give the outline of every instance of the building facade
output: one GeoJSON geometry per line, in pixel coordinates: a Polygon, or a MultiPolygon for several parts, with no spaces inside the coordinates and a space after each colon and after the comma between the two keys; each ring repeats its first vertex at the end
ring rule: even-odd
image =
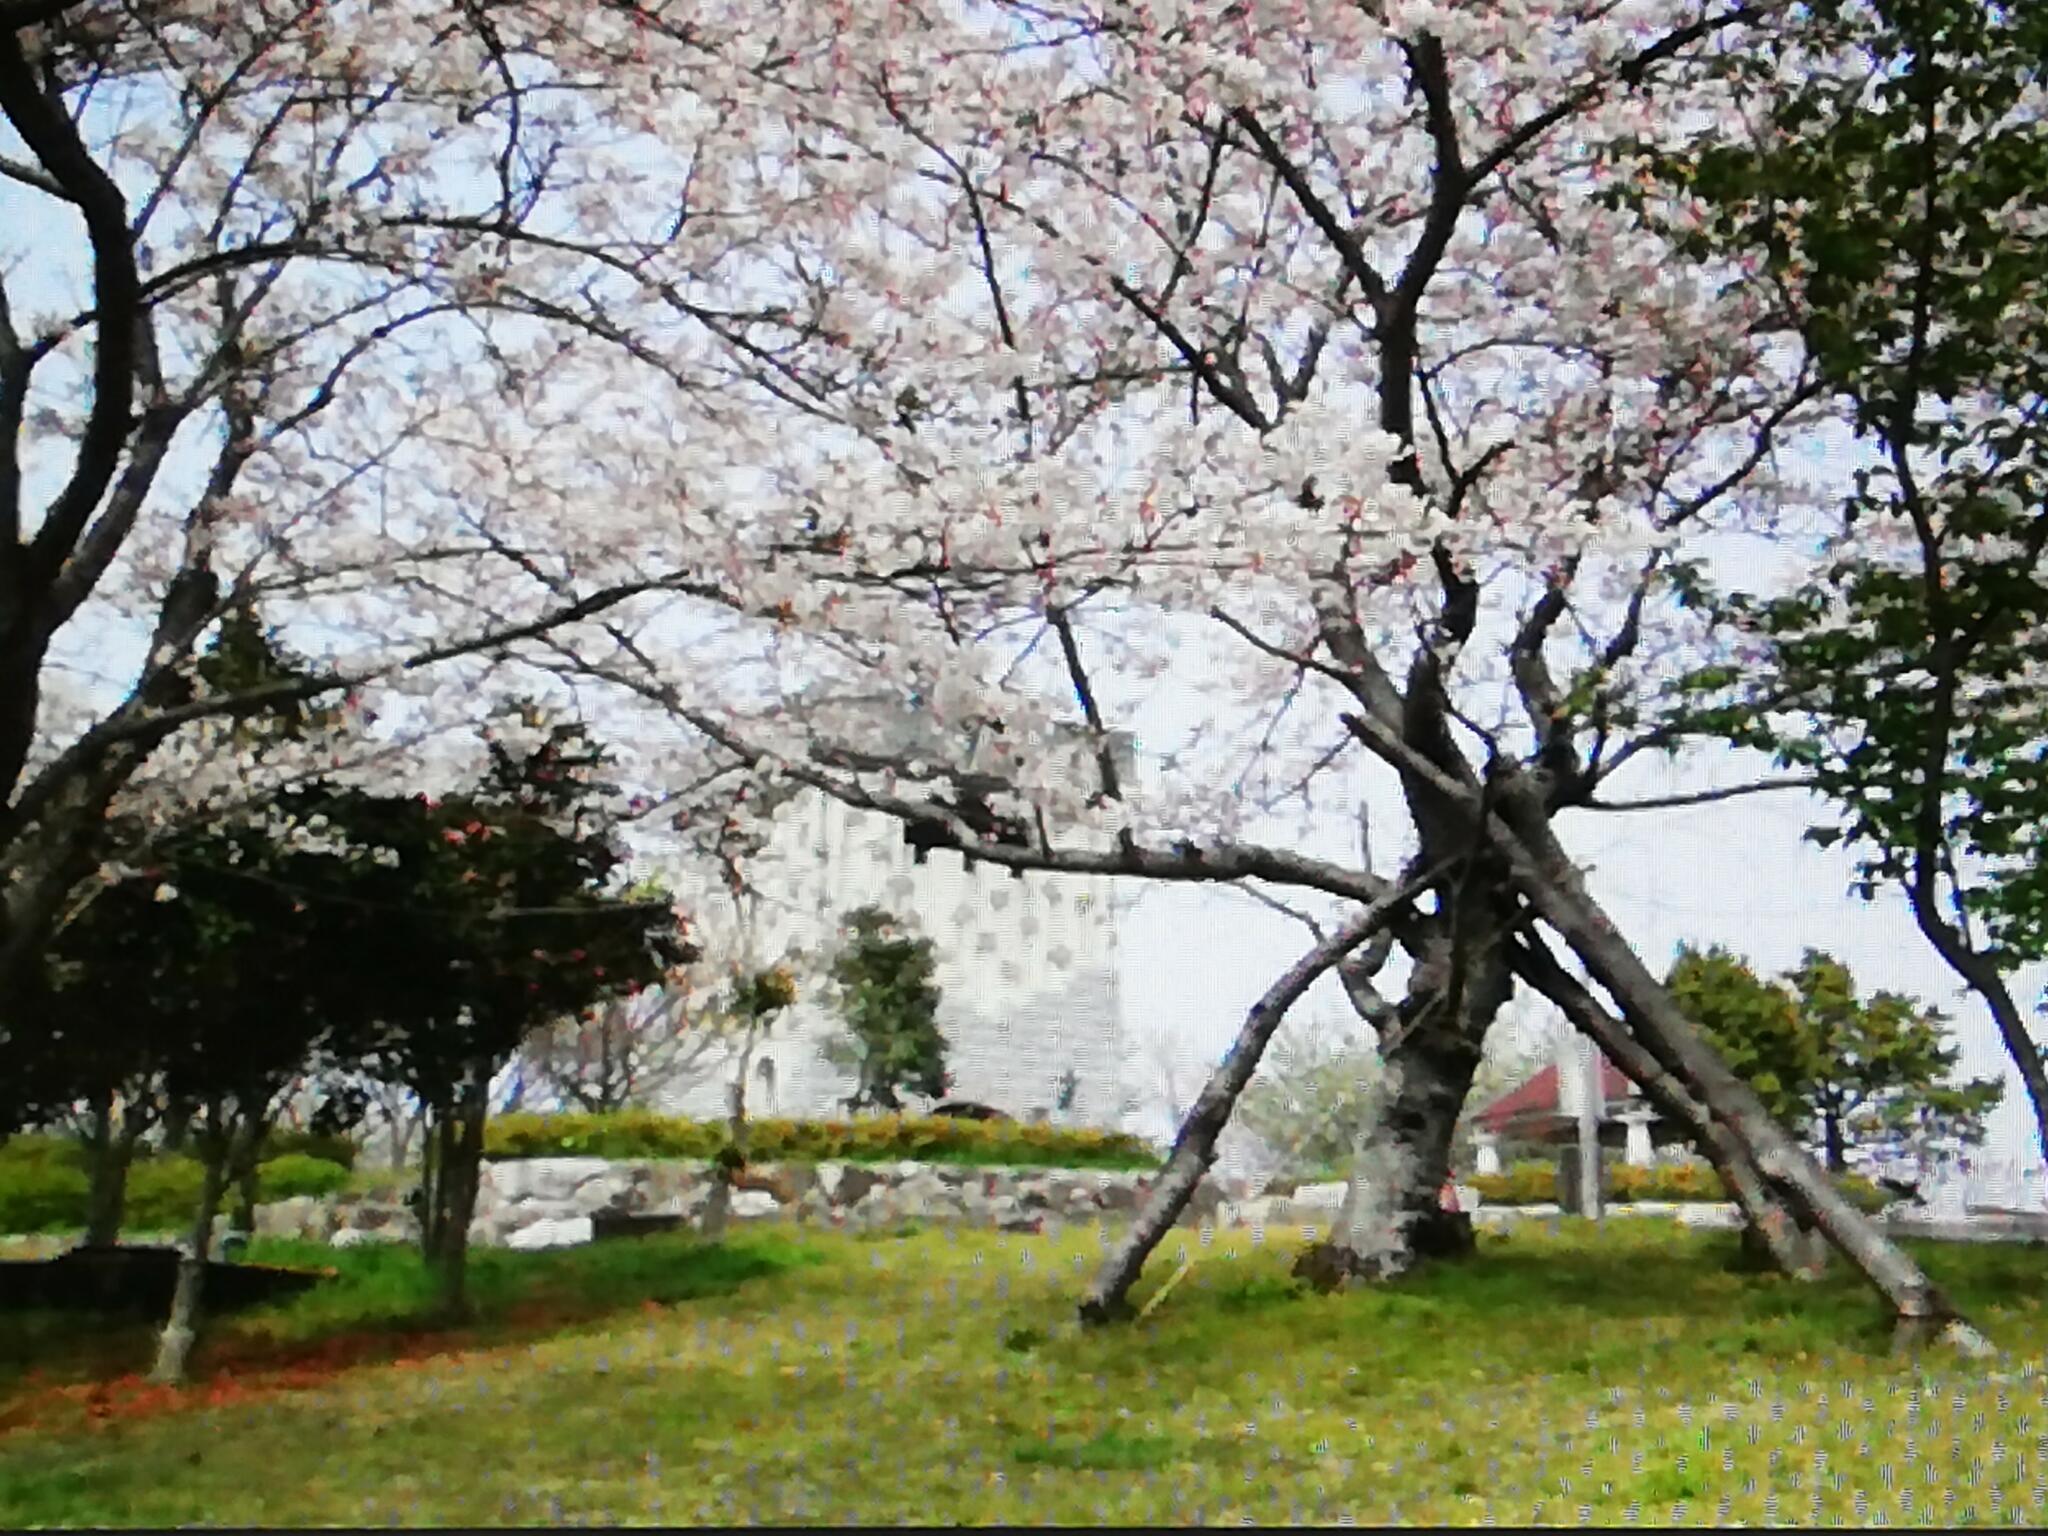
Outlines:
{"type": "MultiPolygon", "coordinates": [[[[1015,872],[949,850],[912,848],[899,820],[805,790],[777,813],[766,851],[750,864],[759,954],[776,955],[793,943],[807,955],[826,957],[842,939],[845,916],[864,905],[882,907],[915,936],[932,940],[951,1087],[947,1099],[987,1105],[1021,1120],[1119,1130],[1137,1107],[1127,1099],[1117,943],[1117,892],[1111,877],[1015,872]]],[[[815,980],[758,1043],[747,1072],[750,1115],[806,1118],[844,1115],[853,1077],[827,1060],[822,1046],[844,1029],[815,980]]],[[[735,1061],[726,1055],[657,1101],[665,1111],[695,1118],[723,1114],[735,1061]]],[[[1131,743],[1118,738],[1114,749],[1128,764],[1131,743]]]]}

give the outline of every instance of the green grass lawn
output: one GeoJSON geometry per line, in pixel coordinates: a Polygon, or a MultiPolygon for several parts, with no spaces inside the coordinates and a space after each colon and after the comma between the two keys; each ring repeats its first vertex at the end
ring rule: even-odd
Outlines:
{"type": "Polygon", "coordinates": [[[2048,1463],[2047,1326],[2039,1305],[2048,1252],[2007,1246],[1922,1248],[1927,1263],[2008,1353],[1994,1368],[1891,1357],[1874,1298],[1844,1278],[1809,1287],[1727,1271],[1735,1240],[1649,1222],[1485,1236],[1477,1260],[1345,1297],[1301,1295],[1285,1278],[1294,1243],[1242,1233],[1171,1236],[1139,1295],[1156,1291],[1185,1250],[1196,1267],[1144,1324],[1083,1335],[1071,1325],[1073,1302],[1103,1240],[1093,1228],[1051,1238],[940,1231],[895,1240],[757,1230],[716,1249],[669,1237],[533,1255],[477,1255],[478,1320],[457,1336],[419,1330],[425,1283],[410,1253],[262,1245],[260,1258],[333,1262],[345,1275],[325,1292],[218,1325],[182,1395],[87,1379],[146,1362],[147,1332],[86,1333],[73,1319],[14,1329],[1,1357],[0,1525],[1016,1522],[1021,1523],[1366,1522],[2042,1524],[2048,1463]]]}

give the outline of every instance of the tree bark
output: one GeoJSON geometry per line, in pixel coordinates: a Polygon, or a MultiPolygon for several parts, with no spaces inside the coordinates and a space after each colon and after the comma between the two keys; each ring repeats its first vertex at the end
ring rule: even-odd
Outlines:
{"type": "Polygon", "coordinates": [[[217,1105],[213,1124],[201,1139],[202,1187],[188,1241],[188,1251],[180,1257],[169,1319],[161,1333],[157,1358],[149,1379],[159,1385],[182,1385],[196,1337],[207,1265],[210,1259],[212,1232],[231,1163],[237,1161],[250,1139],[249,1126],[238,1127],[231,1137],[223,1135],[218,1126],[219,1114],[217,1105]]]}
{"type": "Polygon", "coordinates": [[[728,1089],[728,1143],[716,1160],[713,1180],[700,1225],[701,1234],[710,1241],[722,1241],[728,1227],[732,1197],[737,1179],[746,1162],[747,1147],[746,1082],[759,1032],[758,1025],[749,1024],[745,1033],[736,1071],[728,1089]]]}
{"type": "Polygon", "coordinates": [[[1284,973],[1252,1007],[1230,1051],[1211,1074],[1183,1122],[1169,1157],[1129,1230],[1102,1265],[1079,1309],[1084,1326],[1122,1320],[1130,1315],[1128,1297],[1151,1253],[1177,1220],[1215,1159],[1217,1142],[1238,1099],[1287,1011],[1317,978],[1387,925],[1418,891],[1429,885],[1437,870],[1405,882],[1398,891],[1366,907],[1329,938],[1318,944],[1284,973]]]}
{"type": "MultiPolygon", "coordinates": [[[[246,1240],[254,1233],[254,1213],[259,1195],[259,1161],[261,1153],[262,1138],[260,1133],[251,1137],[239,1164],[232,1172],[236,1187],[236,1200],[230,1223],[230,1230],[241,1235],[246,1240]]],[[[267,1131],[267,1125],[260,1130],[267,1131]]]]}
{"type": "Polygon", "coordinates": [[[141,1131],[140,1123],[125,1117],[118,1131],[114,1125],[113,1094],[109,1090],[95,1097],[92,1104],[87,1144],[90,1184],[84,1245],[95,1247],[118,1245],[124,1219],[126,1186],[141,1131]]]}
{"type": "Polygon", "coordinates": [[[1432,919],[1401,1003],[1383,1026],[1382,1060],[1388,1096],[1377,1126],[1362,1128],[1349,1173],[1344,1205],[1328,1240],[1303,1251],[1294,1272],[1319,1288],[1333,1288],[1351,1278],[1385,1279],[1406,1272],[1420,1259],[1464,1256],[1474,1249],[1470,1215],[1442,1210],[1439,1193],[1450,1178],[1456,1127],[1483,1056],[1485,1035],[1511,994],[1512,981],[1493,898],[1467,890],[1452,898],[1463,910],[1461,922],[1432,919]]]}
{"type": "Polygon", "coordinates": [[[456,1100],[432,1124],[422,1181],[421,1228],[423,1255],[436,1278],[438,1312],[445,1320],[459,1320],[467,1315],[466,1266],[468,1239],[479,1191],[484,1132],[488,1111],[489,1069],[471,1070],[457,1092],[456,1100]]]}
{"type": "Polygon", "coordinates": [[[1533,934],[1513,941],[1511,953],[1516,974],[1555,1005],[1575,1028],[1595,1041],[1608,1058],[1635,1083],[1668,1120],[1685,1127],[1699,1151],[1708,1158],[1745,1214],[1744,1251],[1751,1259],[1765,1261],[1793,1278],[1812,1279],[1824,1270],[1826,1246],[1796,1220],[1788,1204],[1773,1190],[1742,1141],[1712,1119],[1697,1096],[1557,963],[1533,934]]]}
{"type": "MultiPolygon", "coordinates": [[[[1516,815],[1494,843],[1514,866],[1516,881],[1540,917],[1564,938],[1597,982],[1613,996],[1643,1039],[1667,1054],[1697,1091],[1709,1115],[1746,1145],[1765,1178],[1784,1191],[1797,1216],[1819,1229],[1864,1274],[1891,1306],[1901,1340],[1937,1335],[1970,1354],[1989,1354],[1990,1346],[1959,1314],[1923,1271],[1840,1192],[1812,1158],[1773,1119],[1756,1095],[1711,1050],[1671,995],[1647,969],[1590,895],[1544,817],[1516,815]]],[[[1514,785],[1514,769],[1503,771],[1511,795],[1526,795],[1533,785],[1514,785]]]]}

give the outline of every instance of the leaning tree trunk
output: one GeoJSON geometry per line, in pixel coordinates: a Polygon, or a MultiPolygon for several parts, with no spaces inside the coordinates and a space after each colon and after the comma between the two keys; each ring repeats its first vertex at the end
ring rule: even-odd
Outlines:
{"type": "Polygon", "coordinates": [[[1351,921],[1296,962],[1252,1007],[1229,1052],[1210,1076],[1182,1124],[1169,1157],[1126,1234],[1102,1265],[1079,1309],[1083,1324],[1101,1324],[1129,1316],[1128,1297],[1152,1251],[1175,1224],[1215,1159],[1218,1140],[1243,1089],[1248,1085],[1269,1042],[1291,1006],[1319,976],[1374,936],[1438,871],[1408,881],[1397,891],[1363,909],[1351,921]]]}
{"type": "MultiPolygon", "coordinates": [[[[1783,1192],[1798,1217],[1819,1229],[1866,1277],[1892,1307],[1901,1340],[1937,1335],[1969,1353],[1989,1353],[1989,1343],[1966,1323],[1920,1267],[1844,1196],[1809,1154],[1784,1131],[1753,1092],[1715,1054],[1669,992],[1651,974],[1592,897],[1543,816],[1523,814],[1512,817],[1512,830],[1494,842],[1514,867],[1516,881],[1539,916],[1567,942],[1596,981],[1613,996],[1644,1043],[1679,1067],[1710,1115],[1748,1149],[1765,1178],[1783,1192]]],[[[1520,799],[1536,787],[1506,771],[1510,796],[1520,799]]]]}
{"type": "Polygon", "coordinates": [[[1687,1130],[1695,1146],[1709,1159],[1746,1217],[1742,1240],[1745,1258],[1799,1279],[1814,1279],[1825,1269],[1826,1245],[1817,1232],[1799,1222],[1784,1199],[1771,1186],[1745,1145],[1709,1115],[1697,1096],[1671,1070],[1593,999],[1590,993],[1555,961],[1537,938],[1524,935],[1510,946],[1516,974],[1555,1005],[1571,1024],[1594,1042],[1644,1093],[1666,1118],[1687,1130]]]}
{"type": "Polygon", "coordinates": [[[149,1380],[162,1385],[182,1385],[197,1334],[205,1278],[211,1252],[212,1233],[231,1166],[244,1154],[252,1132],[247,1125],[237,1127],[230,1137],[220,1129],[221,1109],[214,1105],[206,1133],[201,1137],[202,1185],[185,1253],[180,1256],[169,1319],[161,1334],[157,1357],[149,1380]]]}

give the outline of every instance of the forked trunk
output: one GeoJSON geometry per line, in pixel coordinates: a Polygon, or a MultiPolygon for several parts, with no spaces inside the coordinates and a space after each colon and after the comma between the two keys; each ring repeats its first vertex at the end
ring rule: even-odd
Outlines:
{"type": "Polygon", "coordinates": [[[1286,1012],[1317,978],[1367,940],[1434,875],[1407,881],[1399,891],[1370,906],[1296,962],[1252,1007],[1229,1052],[1210,1076],[1182,1124],[1172,1150],[1129,1229],[1100,1268],[1079,1310],[1083,1324],[1099,1324],[1127,1318],[1130,1312],[1128,1297],[1151,1253],[1177,1221],[1216,1158],[1217,1140],[1286,1012]]]}
{"type": "Polygon", "coordinates": [[[1310,1247],[1296,1262],[1295,1273],[1323,1290],[1353,1278],[1383,1279],[1409,1271],[1421,1259],[1460,1257],[1473,1251],[1470,1215],[1443,1210],[1440,1191],[1450,1179],[1456,1126],[1479,1067],[1487,1031],[1512,992],[1498,919],[1482,899],[1469,899],[1455,936],[1447,922],[1436,921],[1411,974],[1407,993],[1383,1035],[1384,1106],[1376,1125],[1361,1128],[1338,1221],[1326,1242],[1310,1247]]]}

